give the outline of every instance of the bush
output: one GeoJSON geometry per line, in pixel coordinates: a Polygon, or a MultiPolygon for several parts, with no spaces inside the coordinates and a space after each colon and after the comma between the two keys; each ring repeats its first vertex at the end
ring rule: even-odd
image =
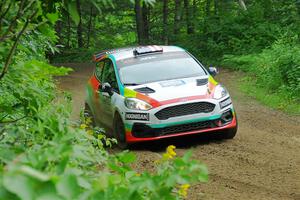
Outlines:
{"type": "Polygon", "coordinates": [[[0,199],[20,199],[24,200],[41,199],[126,199],[181,199],[186,197],[189,184],[207,181],[207,170],[205,166],[197,161],[192,160],[190,152],[181,157],[177,157],[173,146],[168,147],[167,151],[157,163],[155,172],[151,173],[147,172],[137,173],[130,166],[135,160],[135,155],[127,151],[113,155],[107,152],[103,147],[112,145],[114,140],[105,137],[103,133],[89,127],[89,122],[87,118],[81,125],[70,121],[71,103],[71,97],[57,89],[53,76],[66,75],[70,70],[66,68],[57,68],[47,64],[43,53],[47,48],[41,35],[37,35],[34,43],[26,42],[27,38],[32,41],[32,37],[25,38],[20,47],[17,55],[10,66],[8,72],[1,81],[0,90],[1,97],[0,102],[0,199]],[[35,52],[27,50],[31,48],[37,48],[35,52]],[[30,47],[33,43],[36,47],[30,47]]]}
{"type": "Polygon", "coordinates": [[[256,84],[267,89],[272,93],[280,92],[284,92],[287,96],[287,98],[292,99],[298,101],[300,100],[300,46],[297,41],[299,40],[296,36],[291,38],[284,38],[276,41],[271,47],[264,50],[260,53],[240,56],[230,55],[224,56],[224,60],[223,64],[232,68],[242,70],[251,73],[256,79],[256,84]]]}

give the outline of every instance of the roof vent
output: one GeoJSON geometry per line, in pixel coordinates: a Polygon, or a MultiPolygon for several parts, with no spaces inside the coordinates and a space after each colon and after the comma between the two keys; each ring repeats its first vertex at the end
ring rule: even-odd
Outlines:
{"type": "Polygon", "coordinates": [[[133,53],[135,56],[148,54],[157,53],[161,53],[163,52],[163,48],[155,45],[151,45],[153,46],[144,46],[138,47],[135,49],[134,49],[133,53]]]}

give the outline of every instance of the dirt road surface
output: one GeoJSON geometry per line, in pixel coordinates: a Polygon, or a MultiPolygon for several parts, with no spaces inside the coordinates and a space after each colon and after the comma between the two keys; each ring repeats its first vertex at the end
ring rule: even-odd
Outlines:
{"type": "MultiPolygon", "coordinates": [[[[226,86],[231,94],[235,108],[238,114],[239,128],[237,136],[232,140],[222,141],[216,140],[209,135],[202,135],[172,139],[156,142],[136,145],[132,150],[137,154],[139,162],[134,166],[138,170],[149,170],[153,169],[153,162],[159,158],[159,154],[162,154],[167,145],[172,144],[177,145],[177,153],[181,155],[188,150],[193,149],[194,159],[199,159],[207,165],[210,173],[208,183],[194,185],[189,191],[189,199],[262,199],[267,200],[280,199],[296,199],[300,200],[300,117],[290,116],[263,106],[255,100],[242,93],[238,89],[237,77],[244,75],[239,72],[233,72],[226,70],[221,70],[220,74],[215,78],[226,86]]],[[[93,69],[93,65],[89,64],[69,64],[63,65],[73,67],[75,71],[68,76],[59,79],[61,88],[72,93],[74,102],[72,118],[77,119],[84,100],[86,82],[93,69]]]]}

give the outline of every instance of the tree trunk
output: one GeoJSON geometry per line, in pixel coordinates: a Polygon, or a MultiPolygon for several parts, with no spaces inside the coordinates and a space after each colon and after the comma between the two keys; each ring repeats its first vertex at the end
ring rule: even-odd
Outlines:
{"type": "Polygon", "coordinates": [[[139,0],[135,0],[135,12],[136,22],[137,34],[138,44],[142,45],[145,44],[144,29],[145,29],[144,26],[142,13],[141,6],[141,1],[139,0]]]}
{"type": "Polygon", "coordinates": [[[196,0],[193,0],[193,4],[191,5],[193,5],[192,12],[192,20],[191,18],[192,31],[194,34],[195,28],[195,27],[197,16],[197,4],[196,0]]]}
{"type": "Polygon", "coordinates": [[[83,43],[82,28],[82,23],[81,8],[80,0],[76,0],[77,11],[79,16],[79,22],[77,26],[77,35],[78,47],[81,48],[83,47],[83,43]]]}
{"type": "Polygon", "coordinates": [[[92,25],[93,11],[93,7],[91,4],[90,10],[90,14],[88,26],[87,41],[87,47],[89,47],[90,41],[90,37],[92,25]]]}
{"type": "Polygon", "coordinates": [[[217,16],[218,14],[218,0],[214,0],[214,15],[217,16]]]}
{"type": "Polygon", "coordinates": [[[168,0],[164,0],[163,3],[163,41],[166,46],[168,43],[168,0]]]}
{"type": "Polygon", "coordinates": [[[192,34],[194,32],[191,20],[191,15],[190,11],[189,0],[184,0],[184,4],[186,19],[186,26],[187,32],[188,34],[192,34]]]}
{"type": "Polygon", "coordinates": [[[148,43],[149,39],[149,21],[150,15],[149,17],[150,13],[149,8],[146,4],[144,1],[142,11],[143,20],[144,32],[144,34],[143,32],[145,43],[148,43]]]}
{"type": "Polygon", "coordinates": [[[296,1],[296,3],[295,1],[296,5],[298,11],[299,17],[300,15],[300,1],[296,1]]]}
{"type": "Polygon", "coordinates": [[[175,8],[174,23],[174,32],[175,38],[176,36],[179,32],[180,28],[180,23],[179,25],[181,18],[181,0],[175,0],[175,8]]]}
{"type": "Polygon", "coordinates": [[[207,0],[206,3],[206,17],[210,17],[210,10],[211,4],[211,0],[207,0]]]}
{"type": "Polygon", "coordinates": [[[58,20],[55,25],[55,30],[58,38],[58,42],[56,42],[60,45],[62,44],[63,40],[62,34],[63,24],[61,20],[58,20]]]}
{"type": "Polygon", "coordinates": [[[68,23],[67,32],[67,45],[66,43],[67,48],[70,48],[70,41],[71,31],[71,27],[70,16],[68,12],[66,12],[67,18],[67,25],[68,23]]]}

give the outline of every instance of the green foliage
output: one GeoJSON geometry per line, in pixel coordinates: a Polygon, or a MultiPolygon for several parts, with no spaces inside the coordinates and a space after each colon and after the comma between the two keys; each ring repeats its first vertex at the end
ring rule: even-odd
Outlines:
{"type": "MultiPolygon", "coordinates": [[[[114,199],[181,199],[180,195],[176,189],[179,185],[207,180],[207,170],[204,165],[190,159],[190,154],[180,157],[172,158],[158,162],[156,172],[152,173],[144,172],[139,174],[130,167],[131,163],[135,161],[135,154],[128,152],[124,152],[114,155],[109,154],[103,147],[111,144],[111,140],[106,138],[101,132],[88,128],[88,120],[84,121],[83,125],[75,124],[68,119],[71,111],[70,96],[57,91],[52,76],[64,75],[69,69],[61,68],[56,68],[40,61],[33,60],[23,62],[19,61],[11,67],[9,73],[2,79],[1,92],[5,98],[1,98],[0,145],[0,199],[114,199]]],[[[19,53],[26,54],[19,49],[19,53]]]]}
{"type": "Polygon", "coordinates": [[[286,91],[284,91],[272,92],[264,87],[258,86],[254,80],[256,79],[252,76],[247,76],[242,78],[240,79],[242,80],[237,80],[239,83],[239,88],[248,95],[253,97],[260,101],[261,103],[274,109],[281,110],[291,114],[299,115],[300,113],[300,105],[298,101],[289,98],[290,94],[286,91]]]}
{"type": "MultiPolygon", "coordinates": [[[[298,36],[283,38],[278,40],[269,48],[265,49],[260,53],[246,55],[240,56],[228,55],[224,57],[224,65],[232,67],[233,69],[237,69],[245,71],[250,73],[254,77],[255,83],[258,87],[264,88],[270,94],[279,94],[282,98],[281,102],[287,105],[292,102],[296,103],[300,103],[300,46],[298,43],[298,36]]],[[[283,107],[282,105],[278,105],[278,107],[283,107]]]]}
{"type": "Polygon", "coordinates": [[[299,98],[300,92],[300,67],[299,63],[300,59],[300,46],[297,42],[297,37],[291,41],[287,41],[287,39],[281,39],[274,43],[271,47],[264,50],[260,53],[256,54],[251,54],[243,56],[224,56],[224,62],[227,66],[231,66],[234,68],[243,70],[249,72],[254,75],[257,79],[257,84],[263,86],[272,91],[285,90],[289,91],[294,96],[299,98]]]}
{"type": "Polygon", "coordinates": [[[83,63],[92,62],[92,56],[94,53],[99,51],[100,50],[90,49],[72,49],[68,50],[63,50],[60,54],[59,56],[54,56],[51,60],[52,63],[83,63]]]}
{"type": "MultiPolygon", "coordinates": [[[[137,173],[130,166],[136,159],[134,154],[127,151],[116,154],[109,154],[104,148],[113,144],[116,140],[106,137],[101,129],[95,128],[89,128],[90,120],[85,119],[81,125],[70,121],[71,103],[71,96],[62,92],[57,89],[54,77],[66,75],[71,69],[59,68],[47,64],[47,57],[56,52],[57,48],[53,45],[58,39],[52,26],[57,19],[61,1],[47,2],[35,1],[33,5],[39,8],[37,16],[43,19],[28,22],[28,28],[15,40],[15,36],[5,39],[7,43],[0,43],[0,51],[5,53],[0,55],[1,70],[5,69],[2,64],[9,58],[8,69],[0,79],[0,199],[20,199],[24,200],[39,199],[143,199],[181,199],[186,196],[187,184],[207,181],[207,170],[205,165],[191,159],[189,153],[182,157],[174,157],[174,151],[171,157],[157,161],[156,170],[152,173],[147,172],[137,173]],[[11,49],[15,49],[12,54],[6,52],[11,49]],[[186,187],[180,187],[183,183],[186,187]]],[[[13,30],[19,30],[26,22],[26,18],[33,10],[28,11],[13,30]]],[[[12,12],[22,7],[21,2],[16,1],[12,12]]],[[[8,29],[9,24],[5,24],[3,31],[8,29]]],[[[7,20],[15,21],[10,15],[7,20]]]]}

